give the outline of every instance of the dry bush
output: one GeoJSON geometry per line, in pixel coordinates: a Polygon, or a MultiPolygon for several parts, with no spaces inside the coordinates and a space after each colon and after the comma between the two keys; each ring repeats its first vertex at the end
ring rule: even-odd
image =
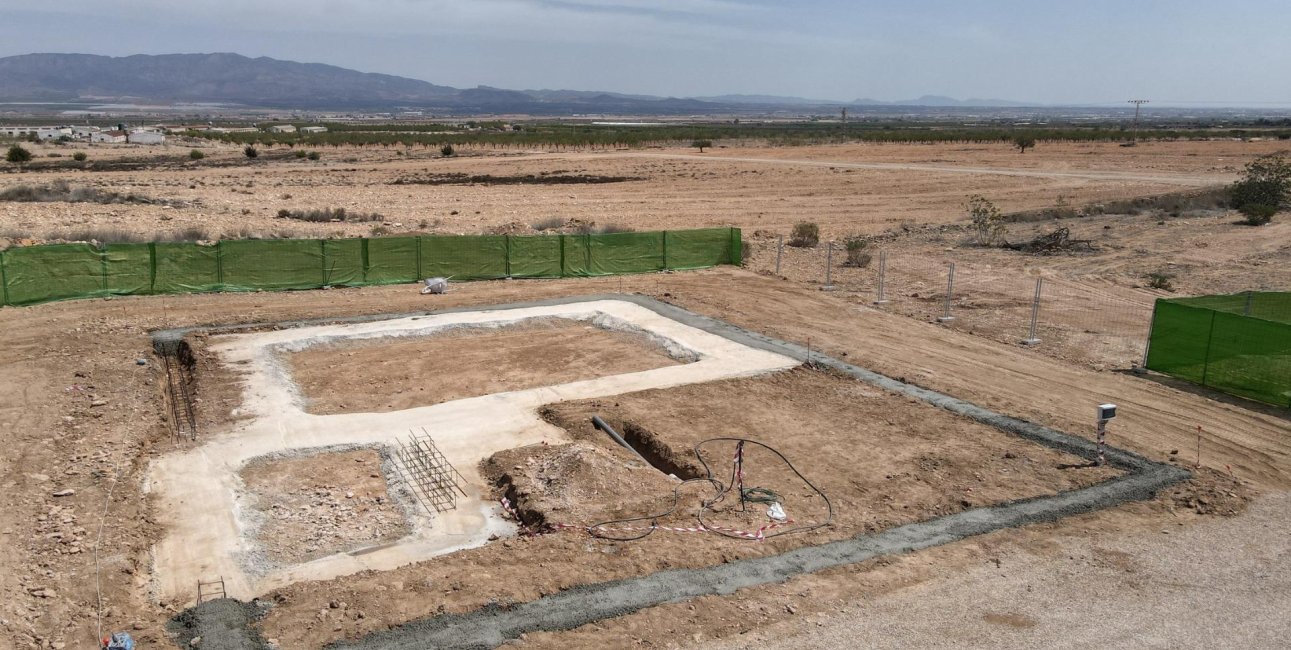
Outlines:
{"type": "Polygon", "coordinates": [[[849,237],[844,242],[847,257],[843,265],[847,267],[862,268],[868,267],[872,260],[872,255],[868,250],[868,241],[861,237],[849,237]]]}
{"type": "Polygon", "coordinates": [[[93,187],[73,186],[62,180],[46,185],[15,185],[0,191],[0,201],[23,202],[57,202],[110,204],[125,203],[157,204],[179,206],[183,202],[175,201],[156,200],[131,193],[126,194],[104,191],[93,187]]]}
{"type": "Polygon", "coordinates": [[[532,223],[531,228],[536,231],[543,231],[560,229],[566,223],[561,217],[551,217],[532,223]]]}
{"type": "Polygon", "coordinates": [[[386,219],[383,215],[376,213],[349,212],[344,208],[326,208],[322,209],[295,210],[283,209],[278,211],[277,217],[309,222],[381,222],[386,219]]]}
{"type": "Polygon", "coordinates": [[[818,245],[819,241],[819,228],[818,224],[811,222],[799,222],[793,227],[788,245],[796,247],[812,248],[818,245]]]}

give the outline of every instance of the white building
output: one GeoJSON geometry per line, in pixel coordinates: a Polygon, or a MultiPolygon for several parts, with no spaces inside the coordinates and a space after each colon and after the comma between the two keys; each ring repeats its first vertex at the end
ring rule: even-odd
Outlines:
{"type": "Polygon", "coordinates": [[[78,138],[90,138],[93,134],[101,131],[102,129],[96,126],[73,126],[71,128],[74,136],[78,138]]]}
{"type": "Polygon", "coordinates": [[[297,130],[295,126],[290,124],[280,124],[268,127],[268,132],[275,133],[295,133],[297,130]]]}
{"type": "Polygon", "coordinates": [[[123,143],[127,142],[127,133],[123,131],[115,130],[113,131],[101,131],[91,135],[91,143],[123,143]]]}
{"type": "Polygon", "coordinates": [[[73,130],[69,127],[44,127],[38,129],[36,133],[38,139],[43,141],[52,140],[56,140],[63,137],[73,138],[73,130]]]}
{"type": "Polygon", "coordinates": [[[155,131],[149,131],[139,130],[128,133],[127,142],[134,144],[159,144],[165,142],[165,135],[155,131]]]}
{"type": "Polygon", "coordinates": [[[299,133],[312,134],[324,133],[328,131],[327,127],[323,126],[307,126],[299,128],[299,133]]]}

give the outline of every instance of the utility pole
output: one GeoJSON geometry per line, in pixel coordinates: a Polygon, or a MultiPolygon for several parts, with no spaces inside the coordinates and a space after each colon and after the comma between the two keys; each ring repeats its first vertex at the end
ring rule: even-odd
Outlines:
{"type": "Polygon", "coordinates": [[[1133,138],[1132,142],[1137,142],[1137,136],[1139,125],[1140,108],[1142,104],[1149,103],[1149,100],[1141,99],[1134,100],[1128,100],[1128,103],[1135,104],[1136,108],[1133,129],[1133,138]]]}
{"type": "Polygon", "coordinates": [[[842,107],[841,112],[841,119],[843,128],[846,128],[847,122],[847,111],[846,107],[842,107]]]}

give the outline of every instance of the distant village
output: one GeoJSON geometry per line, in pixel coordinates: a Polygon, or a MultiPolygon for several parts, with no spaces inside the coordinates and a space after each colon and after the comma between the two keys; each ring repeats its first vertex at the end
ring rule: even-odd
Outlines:
{"type": "Polygon", "coordinates": [[[215,133],[253,133],[257,132],[317,134],[327,132],[326,126],[306,126],[298,128],[291,124],[274,124],[263,128],[253,127],[216,127],[204,124],[196,125],[163,125],[130,127],[120,124],[115,127],[104,127],[84,125],[50,126],[0,126],[0,135],[16,138],[33,139],[39,141],[138,144],[160,144],[166,141],[167,134],[180,134],[191,131],[201,131],[215,133]]]}

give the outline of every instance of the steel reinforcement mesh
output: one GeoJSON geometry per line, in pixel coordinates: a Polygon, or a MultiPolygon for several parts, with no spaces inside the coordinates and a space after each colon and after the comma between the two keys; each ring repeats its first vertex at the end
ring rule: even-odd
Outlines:
{"type": "Polygon", "coordinates": [[[450,277],[456,280],[581,277],[705,268],[742,262],[741,231],[736,228],[602,234],[514,236],[505,235],[400,237],[311,240],[227,240],[208,245],[195,243],[65,244],[13,248],[0,252],[0,284],[4,305],[27,305],[63,299],[189,292],[312,289],[328,286],[356,286],[415,282],[428,277],[450,277]]]}
{"type": "Polygon", "coordinates": [[[1291,406],[1291,292],[1250,292],[1239,294],[1157,300],[1146,362],[1146,368],[1231,394],[1280,406],[1291,406]]]}

